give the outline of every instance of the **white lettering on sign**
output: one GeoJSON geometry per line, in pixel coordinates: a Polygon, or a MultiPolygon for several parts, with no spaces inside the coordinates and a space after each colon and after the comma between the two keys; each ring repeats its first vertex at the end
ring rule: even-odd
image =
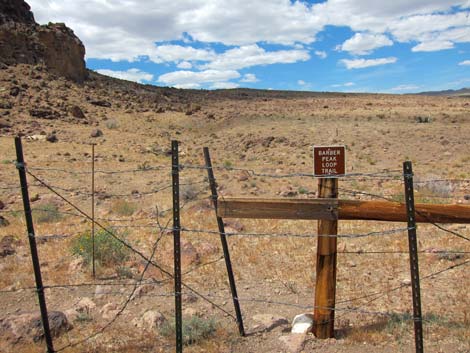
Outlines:
{"type": "Polygon", "coordinates": [[[314,174],[318,176],[330,176],[341,175],[345,173],[345,146],[314,146],[314,174]]]}

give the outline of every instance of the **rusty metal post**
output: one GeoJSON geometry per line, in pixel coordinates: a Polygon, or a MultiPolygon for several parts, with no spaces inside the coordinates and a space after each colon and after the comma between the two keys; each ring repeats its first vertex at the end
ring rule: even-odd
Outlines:
{"type": "MultiPolygon", "coordinates": [[[[337,235],[338,220],[318,220],[318,242],[317,251],[316,274],[315,300],[314,307],[314,321],[313,332],[317,338],[325,339],[334,337],[334,330],[336,277],[337,238],[333,235],[337,235]]],[[[318,198],[338,198],[338,178],[320,178],[318,186],[318,198]]]]}
{"type": "Polygon", "coordinates": [[[415,337],[415,343],[416,353],[424,353],[422,320],[421,303],[420,288],[419,271],[418,258],[417,241],[414,196],[414,194],[412,163],[409,161],[403,163],[406,207],[408,220],[408,233],[409,247],[410,265],[413,305],[413,314],[415,337]]]}
{"type": "MultiPolygon", "coordinates": [[[[223,250],[226,267],[235,310],[239,332],[241,336],[245,336],[243,321],[234,277],[232,267],[229,250],[227,242],[223,220],[221,217],[216,216],[219,230],[220,238],[223,250]]],[[[216,182],[213,171],[209,150],[206,146],[203,150],[205,161],[205,165],[207,169],[208,177],[212,196],[212,200],[216,214],[217,216],[217,200],[218,196],[216,182]]]]}
{"type": "Polygon", "coordinates": [[[17,163],[16,166],[19,172],[24,210],[31,254],[36,285],[36,289],[37,293],[45,339],[48,353],[53,353],[54,352],[53,342],[49,322],[46,302],[38,254],[31,208],[30,203],[28,188],[25,165],[21,139],[20,137],[15,137],[15,143],[17,159],[17,163]]]}

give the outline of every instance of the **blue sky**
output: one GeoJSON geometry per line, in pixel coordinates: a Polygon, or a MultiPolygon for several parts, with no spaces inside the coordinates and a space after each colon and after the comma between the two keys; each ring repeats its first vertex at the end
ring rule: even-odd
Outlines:
{"type": "Polygon", "coordinates": [[[293,1],[285,0],[181,0],[175,1],[149,0],[29,0],[38,23],[64,22],[73,29],[85,45],[87,66],[103,74],[154,85],[206,89],[245,87],[250,88],[325,91],[402,93],[470,87],[470,0],[396,0],[389,2],[370,0],[293,1]]]}

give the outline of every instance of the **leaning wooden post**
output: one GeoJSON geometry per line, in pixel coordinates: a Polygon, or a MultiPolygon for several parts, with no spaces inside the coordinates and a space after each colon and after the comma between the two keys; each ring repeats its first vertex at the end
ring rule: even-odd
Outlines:
{"type": "MultiPolygon", "coordinates": [[[[318,242],[317,249],[316,278],[314,316],[314,321],[313,332],[317,338],[325,339],[334,337],[334,329],[336,277],[336,268],[337,238],[333,235],[337,235],[337,220],[318,220],[318,242]]],[[[318,185],[318,198],[338,198],[338,178],[320,178],[318,185]]]]}

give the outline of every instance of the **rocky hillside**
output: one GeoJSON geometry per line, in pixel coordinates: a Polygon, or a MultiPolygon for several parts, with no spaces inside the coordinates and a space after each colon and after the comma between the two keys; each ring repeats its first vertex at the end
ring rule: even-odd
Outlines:
{"type": "Polygon", "coordinates": [[[3,65],[26,64],[44,64],[51,73],[62,76],[80,83],[86,79],[87,73],[84,59],[85,49],[79,38],[74,35],[73,31],[62,23],[44,25],[42,26],[37,24],[28,4],[22,0],[1,0],[0,5],[0,61],[3,65]]]}

